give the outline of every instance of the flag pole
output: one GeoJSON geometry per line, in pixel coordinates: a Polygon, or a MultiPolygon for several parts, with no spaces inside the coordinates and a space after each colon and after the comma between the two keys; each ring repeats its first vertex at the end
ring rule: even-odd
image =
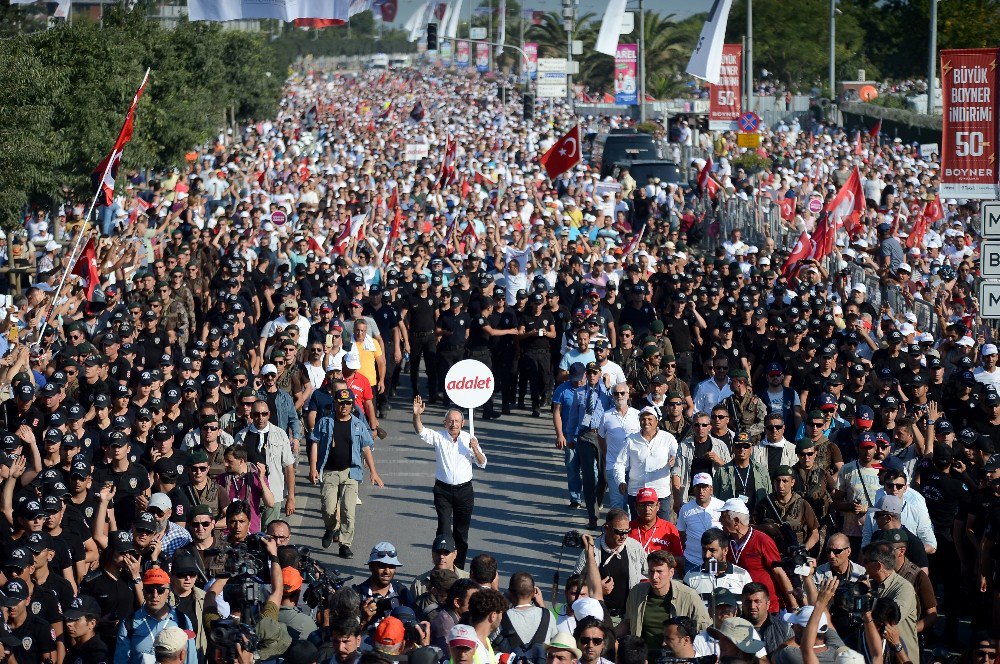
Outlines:
{"type": "MultiPolygon", "coordinates": [[[[115,160],[113,156],[108,162],[103,172],[82,225],[76,242],[70,255],[70,259],[66,268],[63,272],[58,286],[53,296],[52,301],[47,313],[42,319],[36,344],[40,344],[42,338],[48,326],[48,321],[64,286],[70,272],[76,264],[76,255],[79,250],[98,199],[103,189],[105,180],[115,160]]],[[[138,90],[141,90],[151,70],[148,66],[138,90]]]]}

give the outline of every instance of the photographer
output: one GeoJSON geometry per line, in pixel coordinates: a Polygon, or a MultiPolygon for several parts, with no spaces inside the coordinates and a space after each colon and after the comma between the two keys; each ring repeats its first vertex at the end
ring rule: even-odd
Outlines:
{"type": "Polygon", "coordinates": [[[901,616],[899,627],[900,641],[910,659],[919,659],[919,646],[917,636],[917,625],[918,617],[915,591],[912,585],[894,571],[895,563],[895,555],[890,544],[882,542],[868,545],[863,552],[863,563],[867,572],[874,599],[896,604],[899,608],[901,616]]]}
{"type": "Polygon", "coordinates": [[[736,594],[741,593],[745,585],[753,581],[745,569],[727,561],[729,554],[729,537],[722,529],[712,527],[705,531],[701,537],[701,550],[704,563],[700,569],[691,569],[685,576],[683,581],[705,599],[717,588],[724,588],[736,594]],[[715,574],[710,573],[714,567],[715,574]]]}
{"type": "Polygon", "coordinates": [[[759,654],[764,650],[764,642],[755,637],[755,630],[749,622],[741,618],[734,617],[724,620],[719,627],[710,627],[708,633],[718,640],[719,652],[719,659],[729,664],[757,664],[762,661],[759,654]]]}
{"type": "MultiPolygon", "coordinates": [[[[216,602],[220,592],[230,609],[229,618],[247,626],[252,624],[256,642],[254,649],[257,659],[264,660],[280,656],[286,651],[292,641],[285,626],[278,621],[279,605],[283,592],[282,571],[277,558],[277,543],[273,538],[262,536],[254,540],[262,546],[270,571],[271,592],[261,607],[256,607],[248,593],[254,593],[257,583],[251,575],[240,575],[215,580],[205,597],[204,622],[210,628],[209,653],[223,644],[214,643],[217,623],[222,617],[216,602]]],[[[259,556],[261,552],[250,550],[249,556],[259,556]]]]}
{"type": "Polygon", "coordinates": [[[894,571],[901,576],[913,586],[916,597],[918,621],[917,619],[917,634],[929,633],[938,617],[937,599],[934,590],[934,586],[925,571],[919,568],[905,557],[907,547],[905,534],[900,530],[890,531],[878,531],[873,537],[873,542],[883,542],[891,545],[895,558],[895,564],[894,571]]]}
{"type": "Polygon", "coordinates": [[[381,621],[373,636],[374,651],[387,657],[390,661],[401,664],[409,661],[408,654],[417,648],[429,645],[430,641],[430,627],[428,623],[417,623],[411,609],[400,607],[396,610],[405,609],[411,614],[402,619],[395,616],[389,616],[381,621]]]}
{"type": "Polygon", "coordinates": [[[355,588],[361,599],[361,617],[366,628],[373,626],[391,613],[394,608],[401,605],[413,608],[414,602],[409,589],[403,584],[395,580],[396,569],[402,565],[398,558],[395,546],[389,542],[380,542],[374,546],[370,553],[368,564],[371,576],[355,588]]]}
{"type": "MultiPolygon", "coordinates": [[[[630,525],[627,513],[618,509],[612,509],[607,512],[603,536],[598,547],[594,547],[596,561],[603,588],[603,598],[611,616],[620,617],[624,610],[629,591],[641,582],[646,572],[646,555],[638,541],[629,537],[630,525]]],[[[587,561],[587,551],[582,551],[573,570],[573,574],[581,574],[587,561]]]]}
{"type": "MultiPolygon", "coordinates": [[[[853,652],[846,648],[838,648],[830,658],[825,636],[820,635],[825,631],[836,633],[828,624],[827,612],[836,594],[840,582],[836,577],[823,582],[817,596],[815,605],[807,617],[805,627],[796,629],[796,636],[800,646],[801,657],[803,664],[818,664],[822,661],[830,661],[841,662],[846,659],[845,653],[853,652]]],[[[869,664],[907,664],[909,658],[905,656],[895,625],[890,622],[881,622],[873,616],[878,613],[877,608],[863,614],[864,638],[862,645],[865,661],[869,664]]],[[[891,613],[895,606],[884,602],[880,605],[891,608],[889,612],[882,611],[881,614],[891,613]]],[[[786,657],[780,654],[775,659],[775,663],[786,657]]],[[[795,620],[803,618],[800,614],[795,620]]],[[[898,619],[898,611],[894,613],[898,619]]]]}
{"type": "MultiPolygon", "coordinates": [[[[719,588],[710,596],[709,605],[713,621],[713,626],[719,627],[725,619],[739,616],[739,601],[736,595],[724,588],[719,588]]],[[[719,656],[719,648],[717,640],[709,634],[707,629],[696,635],[693,645],[697,657],[719,656]]],[[[761,639],[755,629],[754,638],[761,639]]]]}

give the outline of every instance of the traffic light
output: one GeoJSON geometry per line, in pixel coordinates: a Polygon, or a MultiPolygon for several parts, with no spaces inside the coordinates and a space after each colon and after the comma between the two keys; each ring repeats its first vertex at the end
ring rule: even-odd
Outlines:
{"type": "Polygon", "coordinates": [[[427,51],[436,51],[438,48],[438,25],[435,23],[429,23],[427,26],[427,51]]]}
{"type": "Polygon", "coordinates": [[[522,118],[526,120],[533,119],[534,115],[535,98],[533,94],[525,93],[522,96],[523,107],[522,118]]]}

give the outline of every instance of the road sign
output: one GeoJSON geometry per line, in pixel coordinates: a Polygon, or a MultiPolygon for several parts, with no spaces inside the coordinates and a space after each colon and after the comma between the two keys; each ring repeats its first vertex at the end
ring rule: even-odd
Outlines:
{"type": "Polygon", "coordinates": [[[1000,239],[1000,201],[984,201],[981,205],[981,234],[984,238],[991,239],[1000,239]]]}
{"type": "Polygon", "coordinates": [[[282,225],[286,223],[287,218],[286,213],[281,210],[276,210],[271,213],[271,220],[274,224],[278,225],[282,225]]]}
{"type": "Polygon", "coordinates": [[[759,133],[737,133],[737,142],[739,147],[748,148],[759,148],[761,143],[761,138],[759,133]]]}
{"type": "Polygon", "coordinates": [[[980,285],[979,296],[980,314],[981,318],[996,319],[1000,318],[1000,282],[994,281],[981,281],[980,285]]]}
{"type": "Polygon", "coordinates": [[[982,278],[1000,278],[1000,242],[994,241],[983,241],[980,246],[981,260],[980,267],[982,278]]]}
{"type": "Polygon", "coordinates": [[[563,58],[539,58],[537,62],[537,97],[542,99],[549,98],[563,98],[567,96],[567,60],[563,58]]]}
{"type": "Polygon", "coordinates": [[[565,74],[566,70],[567,60],[564,58],[538,58],[537,65],[537,71],[540,73],[558,73],[565,74]]]}
{"type": "Polygon", "coordinates": [[[487,28],[483,27],[474,27],[470,29],[470,39],[475,40],[482,40],[486,39],[487,35],[487,28]]]}
{"type": "Polygon", "coordinates": [[[816,214],[822,211],[823,207],[823,200],[818,197],[811,197],[808,203],[808,209],[811,213],[816,214]]]}
{"type": "Polygon", "coordinates": [[[751,111],[749,111],[742,114],[739,119],[740,130],[744,132],[756,132],[759,128],[761,120],[757,114],[751,111]]]}

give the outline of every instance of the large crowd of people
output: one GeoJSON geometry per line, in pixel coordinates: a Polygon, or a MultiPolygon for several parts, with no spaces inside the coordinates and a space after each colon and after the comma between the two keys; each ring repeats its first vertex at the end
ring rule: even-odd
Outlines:
{"type": "MultiPolygon", "coordinates": [[[[280,112],[198,148],[183,169],[119,174],[117,196],[87,224],[80,206],[31,214],[0,250],[7,296],[0,323],[1,649],[16,664],[203,662],[538,664],[639,664],[716,657],[723,662],[921,662],[959,655],[967,663],[996,660],[1000,575],[994,544],[1000,539],[1000,354],[976,315],[975,202],[948,200],[916,242],[909,239],[937,192],[939,164],[901,141],[797,118],[763,131],[764,171],[743,168],[734,133],[707,134],[685,124],[678,139],[713,153],[714,200],[697,181],[603,180],[586,160],[550,181],[538,160],[577,119],[563,103],[541,106],[526,120],[518,100],[502,105],[494,79],[436,68],[348,74],[306,66],[290,74],[280,112]],[[444,393],[447,370],[466,357],[491,366],[497,386],[481,417],[551,421],[553,443],[567,471],[543,480],[564,489],[566,515],[581,525],[563,543],[580,551],[560,602],[547,606],[535,578],[520,570],[501,580],[495,552],[469,548],[476,527],[472,474],[490,472],[487,454],[444,393]],[[435,449],[433,569],[404,584],[392,531],[366,555],[370,577],[346,586],[294,543],[353,559],[361,483],[384,484],[377,467],[389,446],[424,443],[435,449]],[[839,236],[832,259],[784,266],[794,240],[818,226],[808,201],[831,199],[857,168],[868,204],[857,233],[839,236]],[[737,229],[722,238],[703,213],[730,197],[783,208],[787,233],[751,244],[761,229],[737,229]],[[933,308],[935,329],[920,329],[910,309],[892,310],[838,267],[846,261],[933,308]],[[288,521],[306,484],[319,485],[324,531],[314,542],[294,537],[288,521]],[[393,409],[411,410],[415,437],[395,442],[379,421],[393,409]],[[424,427],[425,410],[435,405],[444,416],[443,429],[424,427]],[[77,269],[80,246],[94,247],[93,272],[77,269]]],[[[634,124],[626,117],[583,116],[581,131],[597,133],[634,124]]]]}

